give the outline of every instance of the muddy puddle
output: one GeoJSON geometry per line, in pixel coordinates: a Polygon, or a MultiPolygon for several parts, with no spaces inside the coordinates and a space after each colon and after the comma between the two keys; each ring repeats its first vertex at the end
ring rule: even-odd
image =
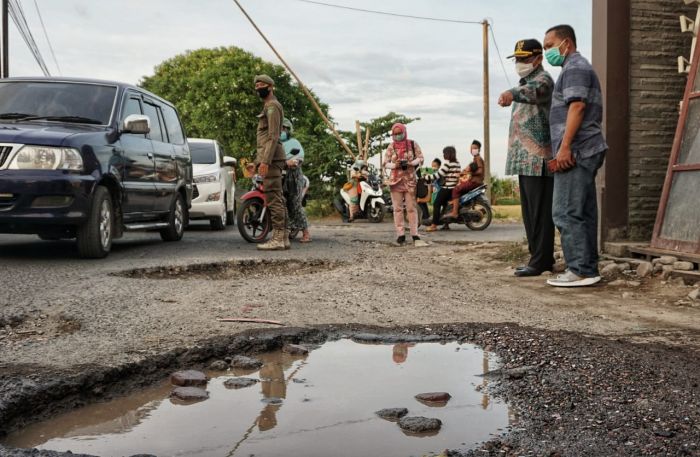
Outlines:
{"type": "Polygon", "coordinates": [[[231,369],[206,373],[211,377],[205,388],[209,395],[207,400],[185,403],[168,397],[174,388],[168,380],[127,397],[89,406],[60,416],[50,421],[29,426],[5,439],[4,444],[15,447],[48,449],[106,456],[119,456],[143,453],[165,456],[354,456],[413,456],[436,455],[446,449],[467,449],[503,431],[514,420],[506,405],[489,397],[484,388],[489,381],[479,375],[498,367],[493,356],[472,345],[431,343],[382,345],[357,343],[349,340],[338,340],[313,349],[306,355],[294,355],[281,351],[257,355],[264,365],[258,370],[231,369]],[[398,422],[381,418],[375,412],[386,408],[407,408],[407,417],[420,416],[441,421],[441,429],[428,433],[412,433],[401,428],[398,422]],[[436,402],[416,400],[417,393],[449,392],[451,399],[436,402]],[[248,387],[232,388],[231,379],[241,377],[258,380],[248,387]]]}
{"type": "Polygon", "coordinates": [[[134,269],[116,273],[115,276],[121,276],[130,278],[151,279],[196,279],[225,280],[241,278],[259,278],[279,276],[296,276],[332,270],[343,265],[339,262],[334,262],[322,259],[314,260],[265,260],[252,259],[248,260],[239,260],[222,262],[134,269]]]}

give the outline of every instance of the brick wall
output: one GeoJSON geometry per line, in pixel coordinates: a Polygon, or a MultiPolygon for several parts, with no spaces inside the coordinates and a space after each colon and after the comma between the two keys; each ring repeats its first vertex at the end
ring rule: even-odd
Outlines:
{"type": "Polygon", "coordinates": [[[689,56],[692,36],[680,33],[679,15],[684,14],[694,19],[698,7],[688,7],[680,0],[631,0],[630,63],[630,126],[629,149],[629,217],[628,238],[633,239],[650,240],[678,120],[678,102],[682,99],[687,78],[677,72],[677,59],[679,55],[689,56]]]}

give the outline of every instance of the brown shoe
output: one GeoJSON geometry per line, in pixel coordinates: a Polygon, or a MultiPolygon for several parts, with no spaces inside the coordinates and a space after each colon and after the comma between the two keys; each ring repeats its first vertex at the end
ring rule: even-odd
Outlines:
{"type": "Polygon", "coordinates": [[[284,239],[286,234],[284,230],[280,230],[274,229],[271,239],[265,243],[259,244],[257,245],[257,249],[263,251],[270,251],[285,250],[285,244],[284,239]]]}
{"type": "Polygon", "coordinates": [[[430,225],[427,229],[426,227],[426,232],[433,232],[438,230],[437,226],[433,224],[434,225],[430,225]]]}

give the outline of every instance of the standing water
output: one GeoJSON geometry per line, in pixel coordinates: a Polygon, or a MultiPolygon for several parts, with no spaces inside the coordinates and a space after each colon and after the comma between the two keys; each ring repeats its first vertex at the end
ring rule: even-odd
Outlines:
{"type": "Polygon", "coordinates": [[[259,371],[232,369],[225,372],[210,372],[211,379],[205,388],[211,396],[205,401],[187,404],[168,399],[173,386],[166,382],[123,398],[86,407],[28,427],[7,437],[3,444],[15,447],[48,449],[105,456],[120,456],[145,453],[161,456],[319,456],[418,456],[438,454],[445,449],[467,448],[486,440],[509,424],[508,407],[478,391],[477,386],[486,384],[485,378],[477,376],[494,368],[495,360],[487,353],[472,345],[430,343],[383,345],[370,345],[341,340],[325,344],[304,356],[275,352],[259,355],[264,365],[259,371]],[[408,408],[408,415],[439,419],[443,423],[438,433],[422,434],[404,433],[397,423],[377,417],[375,411],[386,408],[408,408]],[[446,403],[422,403],[413,397],[424,392],[448,392],[452,398],[446,403]],[[239,375],[262,381],[246,388],[228,389],[223,382],[239,375]]]}

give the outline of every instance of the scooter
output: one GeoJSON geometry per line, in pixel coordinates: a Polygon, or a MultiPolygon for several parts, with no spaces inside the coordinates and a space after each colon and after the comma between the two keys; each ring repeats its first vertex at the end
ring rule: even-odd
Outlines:
{"type": "Polygon", "coordinates": [[[452,205],[448,205],[443,211],[441,217],[440,224],[451,223],[463,223],[470,229],[476,231],[481,231],[486,229],[492,221],[493,215],[492,209],[490,204],[485,196],[487,186],[484,184],[468,192],[459,198],[459,210],[457,219],[445,217],[452,209],[452,205]]]}
{"type": "MultiPolygon", "coordinates": [[[[374,223],[381,223],[384,217],[386,204],[384,199],[380,181],[378,177],[374,174],[370,174],[367,179],[360,179],[359,185],[360,191],[359,211],[354,215],[353,219],[366,219],[374,223]]],[[[349,194],[345,189],[340,189],[340,197],[335,199],[334,204],[337,211],[341,214],[343,221],[348,222],[350,218],[351,198],[349,194]]]]}

